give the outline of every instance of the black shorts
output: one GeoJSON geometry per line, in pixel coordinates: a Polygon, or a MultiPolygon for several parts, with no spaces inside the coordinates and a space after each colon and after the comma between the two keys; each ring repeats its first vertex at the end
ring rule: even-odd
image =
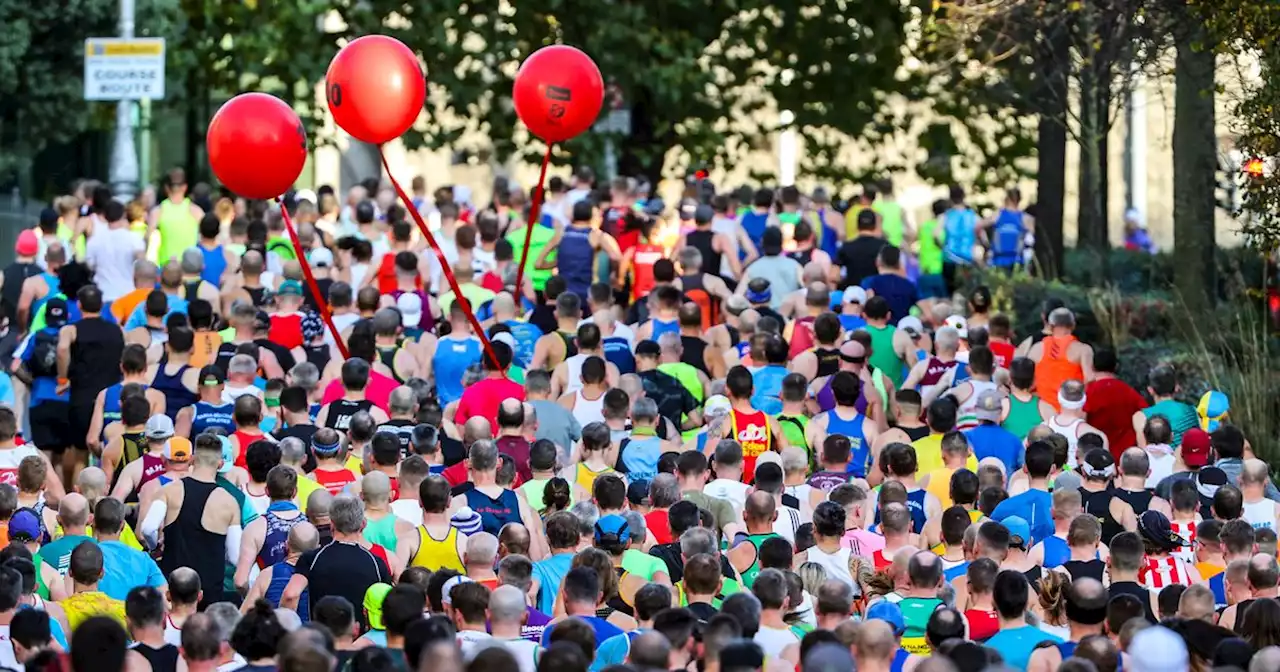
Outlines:
{"type": "Polygon", "coordinates": [[[62,401],[43,401],[30,409],[31,441],[37,448],[59,454],[75,442],[70,420],[70,403],[62,401]]]}
{"type": "Polygon", "coordinates": [[[72,433],[70,440],[70,445],[81,450],[88,450],[87,437],[96,403],[96,396],[86,401],[74,401],[70,404],[69,411],[70,415],[68,424],[72,433]]]}

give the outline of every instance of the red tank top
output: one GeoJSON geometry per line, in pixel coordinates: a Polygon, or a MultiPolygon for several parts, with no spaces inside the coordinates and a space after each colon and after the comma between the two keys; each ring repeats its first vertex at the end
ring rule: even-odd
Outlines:
{"type": "Polygon", "coordinates": [[[999,368],[1008,368],[1015,356],[1016,347],[1013,344],[1000,342],[991,341],[987,344],[993,354],[996,366],[999,368]]]}
{"type": "Polygon", "coordinates": [[[931,357],[928,361],[926,370],[920,380],[920,387],[924,387],[938,384],[945,374],[951,369],[957,366],[958,360],[953,360],[950,362],[943,362],[935,357],[931,357]]]}
{"type": "Polygon", "coordinates": [[[302,315],[296,312],[287,314],[277,313],[270,316],[270,326],[267,337],[273,342],[281,345],[291,350],[303,345],[303,338],[301,330],[302,315]]]}
{"type": "Polygon", "coordinates": [[[664,250],[662,246],[650,243],[637,243],[634,248],[632,263],[633,268],[632,275],[632,299],[638,299],[647,295],[656,285],[653,274],[653,265],[664,257],[664,250]]]}
{"type": "Polygon", "coordinates": [[[348,484],[353,483],[356,479],[355,475],[349,470],[344,468],[337,470],[325,470],[317,469],[311,473],[311,478],[327,490],[333,495],[339,495],[348,484]]]}
{"type": "Polygon", "coordinates": [[[745,413],[735,410],[731,410],[731,419],[733,436],[741,445],[744,457],[743,482],[748,483],[754,482],[755,465],[758,457],[772,448],[772,438],[767,416],[762,412],[745,413]]]}
{"type": "Polygon", "coordinates": [[[242,468],[246,468],[245,458],[248,446],[254,442],[265,438],[265,434],[260,433],[254,434],[247,433],[242,430],[238,430],[232,435],[237,439],[239,446],[235,462],[235,465],[242,468]]]}
{"type": "Polygon", "coordinates": [[[1156,557],[1148,558],[1145,566],[1140,573],[1139,579],[1141,583],[1149,589],[1158,590],[1173,584],[1190,585],[1190,577],[1184,562],[1179,558],[1172,556],[1162,558],[1156,557]]]}
{"type": "Polygon", "coordinates": [[[885,556],[883,550],[878,550],[873,552],[872,560],[873,559],[875,571],[881,571],[892,565],[892,559],[885,556]]]}
{"type": "Polygon", "coordinates": [[[793,327],[792,336],[789,346],[789,354],[792,359],[813,347],[815,342],[813,330],[814,317],[806,317],[796,320],[793,327]]]}
{"type": "MultiPolygon", "coordinates": [[[[387,294],[394,292],[397,288],[395,260],[395,254],[391,253],[387,253],[382,258],[377,273],[377,282],[380,293],[387,294]]],[[[415,276],[415,289],[422,289],[421,276],[415,276]]]]}

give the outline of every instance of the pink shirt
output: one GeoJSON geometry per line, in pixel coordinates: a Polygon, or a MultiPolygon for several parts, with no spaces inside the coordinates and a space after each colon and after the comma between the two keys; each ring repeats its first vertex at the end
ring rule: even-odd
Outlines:
{"type": "Polygon", "coordinates": [[[523,402],[525,398],[524,387],[507,378],[486,378],[465,389],[459,402],[454,421],[459,426],[471,417],[480,416],[488,419],[495,432],[498,426],[496,417],[501,401],[510,398],[515,398],[523,402]]]}
{"type": "MultiPolygon", "coordinates": [[[[374,371],[370,371],[370,378],[365,390],[365,397],[377,407],[385,411],[388,411],[388,401],[390,393],[400,385],[394,379],[374,371]]],[[[343,398],[345,392],[340,378],[332,381],[325,389],[321,404],[328,404],[343,398]]]]}
{"type": "Polygon", "coordinates": [[[870,558],[872,554],[885,548],[885,540],[881,535],[862,529],[847,530],[841,541],[841,546],[851,548],[855,554],[870,558]]]}

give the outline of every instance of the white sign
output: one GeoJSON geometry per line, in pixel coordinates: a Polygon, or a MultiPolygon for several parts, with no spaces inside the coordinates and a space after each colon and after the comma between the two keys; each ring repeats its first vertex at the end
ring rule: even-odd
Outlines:
{"type": "Polygon", "coordinates": [[[92,101],[149,100],[162,100],[165,93],[165,40],[161,38],[88,38],[85,42],[84,83],[84,98],[92,101]]]}
{"type": "Polygon", "coordinates": [[[611,133],[625,135],[630,135],[631,131],[631,111],[628,109],[616,109],[610,111],[607,115],[596,122],[593,127],[593,131],[600,133],[611,133]]]}

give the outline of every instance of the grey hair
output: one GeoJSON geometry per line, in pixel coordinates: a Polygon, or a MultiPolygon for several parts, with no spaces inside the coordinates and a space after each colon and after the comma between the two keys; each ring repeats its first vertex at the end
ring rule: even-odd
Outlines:
{"type": "Polygon", "coordinates": [[[417,404],[417,398],[416,394],[412,388],[406,385],[403,385],[396,388],[390,393],[388,401],[388,408],[391,415],[403,415],[413,413],[414,409],[417,404]]]}
{"type": "Polygon", "coordinates": [[[250,375],[255,374],[258,368],[257,363],[251,356],[244,354],[239,354],[232,357],[228,365],[228,375],[250,375]]]}
{"type": "Polygon", "coordinates": [[[701,253],[697,248],[690,245],[681,249],[679,253],[679,260],[681,267],[687,271],[696,269],[700,271],[702,264],[702,257],[701,253]]]}
{"type": "Polygon", "coordinates": [[[793,446],[788,448],[782,452],[782,466],[785,473],[794,473],[807,471],[809,464],[809,459],[805,449],[793,446]]]}
{"type": "Polygon", "coordinates": [[[661,335],[658,340],[660,348],[663,352],[672,353],[680,353],[682,349],[681,337],[677,333],[668,332],[661,335]]]}
{"type": "Polygon", "coordinates": [[[958,350],[960,339],[958,331],[951,327],[943,327],[935,332],[934,339],[935,351],[945,351],[954,353],[958,350]]]}
{"type": "Polygon", "coordinates": [[[293,385],[301,388],[310,393],[319,385],[320,372],[316,365],[308,361],[304,361],[296,364],[289,372],[290,377],[293,385]]]}
{"type": "Polygon", "coordinates": [[[1071,310],[1065,307],[1061,307],[1052,311],[1049,315],[1048,322],[1051,327],[1074,327],[1076,324],[1075,315],[1071,310]]]}
{"type": "Polygon", "coordinates": [[[212,622],[219,640],[224,642],[228,640],[241,619],[241,614],[238,608],[229,602],[218,602],[208,607],[205,612],[212,622]]]}
{"type": "Polygon", "coordinates": [[[486,532],[481,532],[467,536],[465,552],[469,563],[475,564],[492,565],[497,558],[499,542],[496,536],[486,532]]]}
{"type": "Polygon", "coordinates": [[[509,585],[498,586],[490,595],[489,608],[492,622],[503,623],[519,623],[526,613],[526,604],[524,595],[519,588],[509,585]]]}
{"type": "Polygon", "coordinates": [[[204,267],[204,255],[199,249],[193,247],[185,250],[182,254],[180,263],[181,269],[184,274],[196,274],[201,272],[204,267]]]}
{"type": "Polygon", "coordinates": [[[701,526],[686,530],[679,539],[681,554],[687,559],[699,554],[709,554],[715,556],[718,552],[718,544],[714,532],[701,526]]]}
{"type": "Polygon", "coordinates": [[[572,506],[568,511],[578,519],[579,525],[579,531],[581,536],[589,538],[593,538],[595,525],[599,519],[600,515],[599,509],[594,503],[587,501],[579,501],[572,506]]]}
{"type": "Polygon", "coordinates": [[[667,508],[681,500],[680,484],[674,475],[665,473],[658,473],[651,481],[649,485],[649,497],[651,505],[656,508],[667,508]]]}
{"type": "Polygon", "coordinates": [[[498,450],[495,442],[487,439],[475,441],[471,446],[468,455],[468,461],[472,469],[476,471],[489,471],[497,468],[498,456],[498,450]]]}
{"type": "Polygon", "coordinates": [[[280,441],[279,446],[281,454],[281,463],[291,466],[299,466],[305,461],[307,449],[306,445],[300,438],[290,436],[280,441]]]}
{"type": "Polygon", "coordinates": [[[148,260],[139,260],[134,263],[133,270],[133,278],[140,280],[150,279],[155,280],[159,275],[160,271],[158,267],[155,263],[148,260]]]}
{"type": "Polygon", "coordinates": [[[349,495],[340,495],[333,498],[330,508],[330,520],[334,532],[345,534],[356,534],[362,531],[366,522],[363,505],[358,499],[349,495]]]}
{"type": "Polygon", "coordinates": [[[632,417],[634,422],[645,421],[656,421],[658,417],[659,413],[657,404],[654,400],[647,397],[642,397],[634,402],[632,406],[632,417]]]}
{"type": "Polygon", "coordinates": [[[638,541],[643,542],[647,536],[648,531],[646,522],[643,516],[637,512],[632,510],[627,510],[622,515],[628,527],[630,538],[633,542],[638,541]]]}

